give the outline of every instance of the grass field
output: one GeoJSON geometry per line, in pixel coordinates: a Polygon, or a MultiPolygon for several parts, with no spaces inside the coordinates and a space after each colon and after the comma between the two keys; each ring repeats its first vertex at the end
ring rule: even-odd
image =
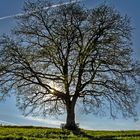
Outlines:
{"type": "Polygon", "coordinates": [[[140,140],[140,131],[99,131],[83,130],[82,128],[81,133],[76,134],[70,131],[56,128],[52,128],[34,127],[22,127],[0,126],[0,140],[140,140]]]}

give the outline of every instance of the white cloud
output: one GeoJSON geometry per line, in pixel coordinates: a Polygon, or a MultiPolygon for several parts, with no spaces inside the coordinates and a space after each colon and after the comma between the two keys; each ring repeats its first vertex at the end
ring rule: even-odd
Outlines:
{"type": "Polygon", "coordinates": [[[34,117],[29,116],[27,117],[20,116],[22,117],[20,118],[23,118],[27,120],[34,121],[42,124],[42,122],[45,126],[46,124],[50,126],[60,127],[60,124],[65,122],[59,120],[48,118],[50,119],[46,118],[34,117]]]}
{"type": "Polygon", "coordinates": [[[8,121],[0,120],[0,124],[9,125],[18,125],[14,123],[8,121]]]}
{"type": "Polygon", "coordinates": [[[114,120],[102,118],[103,119],[98,119],[92,118],[94,119],[90,119],[88,122],[86,118],[86,121],[80,123],[82,124],[79,126],[85,129],[94,130],[140,130],[140,121],[138,121],[136,122],[130,119],[128,120],[122,119],[114,120]]]}

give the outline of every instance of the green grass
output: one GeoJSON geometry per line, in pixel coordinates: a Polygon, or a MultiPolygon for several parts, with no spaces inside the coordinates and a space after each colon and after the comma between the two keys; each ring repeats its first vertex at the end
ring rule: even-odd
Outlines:
{"type": "Polygon", "coordinates": [[[140,131],[99,131],[83,130],[82,128],[81,132],[77,134],[67,130],[64,130],[56,128],[52,128],[36,127],[18,127],[4,126],[0,126],[0,140],[140,140],[140,131]]]}

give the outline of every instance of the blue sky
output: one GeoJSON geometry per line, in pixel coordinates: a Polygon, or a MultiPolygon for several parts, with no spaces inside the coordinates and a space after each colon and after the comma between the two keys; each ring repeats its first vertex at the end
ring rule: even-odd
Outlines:
{"type": "MultiPolygon", "coordinates": [[[[65,122],[65,115],[57,118],[48,116],[47,118],[31,117],[33,116],[24,117],[20,111],[16,108],[16,100],[14,96],[10,97],[9,96],[5,102],[0,102],[0,123],[5,123],[23,125],[36,125],[52,127],[59,127],[61,122],[65,122]]],[[[79,111],[78,111],[76,116],[76,120],[80,123],[80,127],[88,129],[100,129],[111,130],[109,129],[117,130],[140,129],[140,120],[136,122],[135,122],[131,119],[126,120],[122,118],[118,118],[117,120],[113,120],[109,118],[109,115],[105,117],[104,118],[91,115],[84,115],[79,111]]],[[[140,22],[140,14],[139,16],[140,10],[140,0],[106,0],[106,4],[107,3],[111,5],[119,11],[123,15],[127,14],[131,19],[133,27],[135,28],[133,32],[133,45],[132,47],[134,51],[133,56],[136,59],[140,61],[140,38],[139,40],[140,34],[140,26],[139,28],[140,22]]],[[[22,13],[22,8],[24,0],[0,0],[0,18],[3,17],[20,13],[22,13]]],[[[0,35],[4,33],[9,33],[10,29],[14,27],[15,23],[13,18],[8,18],[10,19],[6,19],[0,20],[0,35]]],[[[84,0],[83,3],[88,7],[92,8],[97,6],[101,3],[105,1],[103,0],[84,0]]],[[[140,102],[137,106],[137,110],[140,118],[140,102]]]]}

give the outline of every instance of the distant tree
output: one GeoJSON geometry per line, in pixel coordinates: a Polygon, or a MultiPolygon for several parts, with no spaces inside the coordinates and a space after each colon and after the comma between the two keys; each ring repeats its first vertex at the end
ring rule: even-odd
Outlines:
{"type": "Polygon", "coordinates": [[[83,110],[87,113],[99,114],[108,110],[109,110],[111,117],[115,118],[120,113],[125,117],[136,117],[135,106],[138,98],[137,85],[140,69],[139,64],[132,59],[131,38],[131,33],[132,29],[129,18],[126,16],[121,16],[119,12],[115,10],[111,7],[103,4],[96,8],[88,10],[78,3],[73,3],[53,8],[43,8],[49,5],[50,7],[50,3],[38,1],[34,3],[29,1],[25,3],[24,12],[25,14],[17,19],[17,25],[14,29],[11,36],[4,36],[0,38],[0,89],[1,97],[3,98],[12,92],[16,94],[18,107],[23,111],[25,115],[32,114],[38,115],[42,114],[45,116],[48,114],[62,114],[66,111],[67,115],[65,128],[70,129],[76,129],[75,114],[75,109],[76,103],[83,104],[83,110]]]}

